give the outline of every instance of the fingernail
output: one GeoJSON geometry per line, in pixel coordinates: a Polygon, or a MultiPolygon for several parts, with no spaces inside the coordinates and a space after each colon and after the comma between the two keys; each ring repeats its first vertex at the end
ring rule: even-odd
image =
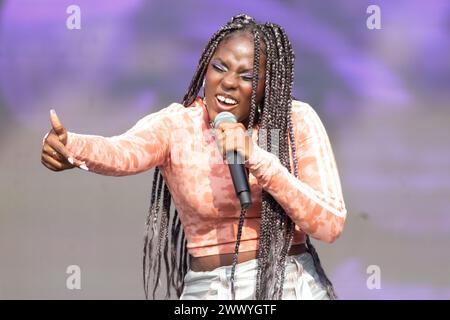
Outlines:
{"type": "Polygon", "coordinates": [[[68,157],[68,159],[67,159],[69,163],[73,165],[74,163],[74,159],[72,157],[68,157]]]}
{"type": "Polygon", "coordinates": [[[89,170],[85,163],[84,162],[78,167],[86,171],[90,171],[89,170]]]}
{"type": "Polygon", "coordinates": [[[42,145],[46,144],[45,143],[46,138],[47,138],[49,133],[45,133],[47,134],[43,137],[42,141],[42,145]]]}

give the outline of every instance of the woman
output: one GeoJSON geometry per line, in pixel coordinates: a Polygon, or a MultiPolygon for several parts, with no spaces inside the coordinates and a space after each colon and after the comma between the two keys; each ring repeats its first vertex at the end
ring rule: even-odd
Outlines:
{"type": "Polygon", "coordinates": [[[347,216],[334,157],[326,131],[314,110],[307,104],[293,100],[291,95],[294,75],[294,54],[286,33],[280,26],[270,23],[260,24],[247,15],[238,15],[213,35],[206,47],[182,104],[175,103],[138,121],[135,126],[122,135],[108,138],[70,133],[64,128],[52,110],[51,118],[53,128],[43,139],[42,163],[51,170],[58,171],[76,167],[106,175],[129,175],[155,168],[143,258],[145,294],[148,299],[150,282],[153,297],[160,286],[166,287],[166,299],[174,292],[182,299],[336,299],[332,285],[322,269],[318,256],[308,236],[331,243],[340,235],[347,216]],[[253,204],[248,210],[240,209],[227,164],[223,159],[228,151],[239,151],[245,160],[253,204]],[[210,125],[221,111],[232,112],[238,123],[221,123],[213,132],[210,125]],[[165,283],[160,283],[161,268],[165,276],[165,283]],[[203,85],[203,98],[197,97],[203,85]]]}

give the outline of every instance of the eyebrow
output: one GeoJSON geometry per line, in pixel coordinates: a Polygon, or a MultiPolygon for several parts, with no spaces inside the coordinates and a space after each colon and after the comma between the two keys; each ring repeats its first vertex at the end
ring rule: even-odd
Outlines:
{"type": "MultiPolygon", "coordinates": [[[[214,60],[217,60],[227,68],[228,68],[228,66],[221,58],[217,57],[216,57],[210,62],[214,62],[214,60]]],[[[245,69],[240,73],[253,72],[253,67],[252,67],[248,69],[245,69]]]]}

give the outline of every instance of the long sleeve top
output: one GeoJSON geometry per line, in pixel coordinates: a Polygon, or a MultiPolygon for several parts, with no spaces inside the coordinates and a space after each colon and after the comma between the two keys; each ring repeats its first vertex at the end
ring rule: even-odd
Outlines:
{"type": "MultiPolygon", "coordinates": [[[[69,132],[66,146],[75,158],[86,162],[90,171],[101,175],[118,176],[133,175],[158,166],[170,191],[186,235],[188,252],[195,257],[234,252],[240,212],[240,204],[235,192],[228,166],[223,160],[216,143],[206,107],[198,97],[190,107],[174,103],[139,120],[131,129],[120,135],[109,137],[94,135],[85,135],[69,132]]],[[[322,123],[314,109],[308,104],[294,100],[292,107],[292,117],[298,165],[298,178],[293,175],[280,162],[277,156],[258,146],[258,127],[253,130],[252,139],[255,143],[251,156],[245,164],[249,172],[249,182],[253,206],[248,210],[242,229],[240,252],[258,249],[261,215],[261,193],[263,189],[270,193],[295,223],[293,244],[304,243],[306,233],[317,239],[330,243],[337,239],[342,231],[346,217],[346,211],[337,168],[328,136],[322,123]]]]}

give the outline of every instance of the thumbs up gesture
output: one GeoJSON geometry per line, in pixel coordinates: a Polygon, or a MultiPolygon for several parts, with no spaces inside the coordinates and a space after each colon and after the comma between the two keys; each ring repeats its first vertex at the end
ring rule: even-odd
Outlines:
{"type": "Polygon", "coordinates": [[[75,167],[75,166],[88,171],[86,164],[74,158],[70,153],[65,146],[67,142],[67,129],[62,124],[53,108],[50,112],[50,120],[52,128],[46,135],[43,140],[43,146],[41,156],[41,162],[44,166],[53,171],[61,171],[75,167]]]}

